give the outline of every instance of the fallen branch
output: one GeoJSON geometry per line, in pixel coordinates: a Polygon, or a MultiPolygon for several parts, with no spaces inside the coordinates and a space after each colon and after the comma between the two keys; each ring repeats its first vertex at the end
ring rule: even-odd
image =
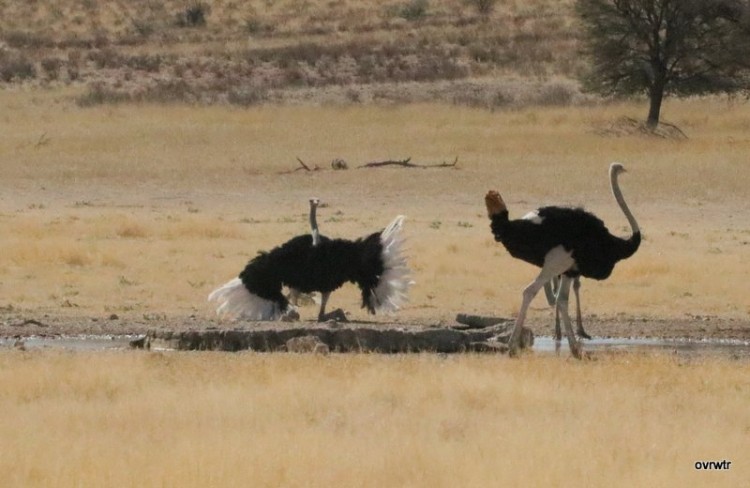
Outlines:
{"type": "Polygon", "coordinates": [[[321,169],[316,165],[312,168],[305,163],[305,162],[298,157],[295,157],[300,166],[296,168],[291,170],[283,171],[279,172],[279,174],[290,174],[302,170],[307,171],[305,172],[317,171],[321,169]]]}
{"type": "Polygon", "coordinates": [[[48,325],[34,319],[28,319],[19,323],[11,324],[10,325],[10,326],[15,327],[21,327],[27,325],[35,325],[41,327],[49,327],[48,325]]]}
{"type": "Polygon", "coordinates": [[[410,162],[411,156],[403,160],[390,160],[370,162],[359,166],[359,168],[374,167],[381,167],[391,165],[396,165],[406,167],[418,167],[410,162]]]}
{"type": "Polygon", "coordinates": [[[303,169],[307,171],[311,171],[311,169],[298,157],[296,157],[297,160],[301,166],[301,168],[297,168],[293,171],[299,171],[297,170],[303,169]]]}
{"type": "MultiPolygon", "coordinates": [[[[401,160],[389,160],[368,162],[356,168],[375,168],[389,166],[396,166],[410,168],[420,168],[424,169],[433,168],[445,168],[456,167],[458,162],[458,157],[455,158],[453,162],[444,162],[437,164],[417,164],[411,162],[411,157],[401,160]]],[[[283,171],[278,174],[289,174],[303,170],[307,172],[317,171],[321,171],[327,168],[322,168],[317,165],[311,167],[298,157],[295,157],[300,166],[292,170],[283,171]]],[[[335,159],[330,163],[333,170],[347,169],[349,167],[343,159],[335,159]]]]}
{"type": "Polygon", "coordinates": [[[452,163],[443,162],[439,164],[429,164],[427,165],[411,163],[411,156],[403,160],[390,160],[369,162],[363,165],[358,166],[358,168],[374,168],[388,166],[398,166],[412,168],[435,168],[456,167],[458,160],[457,156],[452,163]]]}

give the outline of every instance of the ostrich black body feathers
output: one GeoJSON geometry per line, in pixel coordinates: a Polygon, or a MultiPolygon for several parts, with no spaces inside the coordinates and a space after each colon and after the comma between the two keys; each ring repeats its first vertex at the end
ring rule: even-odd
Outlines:
{"type": "Polygon", "coordinates": [[[630,257],[638,248],[641,240],[640,232],[636,232],[627,240],[611,235],[602,220],[581,208],[549,206],[537,209],[534,219],[509,220],[507,210],[491,217],[491,229],[495,240],[502,243],[511,256],[542,268],[547,252],[558,246],[562,246],[566,251],[571,252],[576,265],[564,273],[571,277],[582,276],[599,280],[607,279],[612,272],[617,261],[630,257]]]}
{"type": "Polygon", "coordinates": [[[239,276],[248,291],[264,299],[274,301],[282,312],[288,308],[289,303],[282,293],[282,287],[286,286],[305,293],[318,292],[333,292],[347,282],[355,283],[359,286],[362,296],[362,307],[367,308],[369,312],[375,313],[375,308],[369,299],[384,270],[384,266],[381,256],[383,249],[379,233],[374,233],[364,238],[351,241],[320,236],[319,246],[313,246],[311,235],[298,236],[267,252],[262,252],[248,263],[239,276]]]}

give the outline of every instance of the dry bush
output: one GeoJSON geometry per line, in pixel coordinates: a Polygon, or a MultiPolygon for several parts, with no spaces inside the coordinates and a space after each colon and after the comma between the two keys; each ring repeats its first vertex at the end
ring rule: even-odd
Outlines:
{"type": "Polygon", "coordinates": [[[404,4],[397,8],[397,12],[399,16],[408,21],[419,21],[424,19],[428,15],[429,7],[430,7],[429,0],[407,0],[404,4]]]}
{"type": "Polygon", "coordinates": [[[210,13],[211,7],[208,3],[198,0],[191,0],[189,4],[182,11],[177,14],[176,25],[180,27],[202,27],[206,25],[207,21],[207,17],[210,13]]]}
{"type": "Polygon", "coordinates": [[[35,32],[31,32],[23,30],[12,30],[4,33],[2,37],[9,47],[21,49],[36,49],[53,47],[54,43],[52,39],[43,33],[35,32]]]}
{"type": "Polygon", "coordinates": [[[0,51],[0,81],[7,82],[18,81],[22,81],[36,78],[37,74],[34,62],[27,56],[20,52],[4,52],[0,51]]]}
{"type": "Polygon", "coordinates": [[[480,16],[486,17],[490,15],[494,11],[497,0],[465,0],[466,3],[472,5],[480,16]]]}
{"type": "MultiPolygon", "coordinates": [[[[209,13],[208,2],[173,0],[155,2],[144,0],[83,8],[85,15],[67,15],[82,8],[72,0],[64,0],[55,8],[10,0],[15,17],[35,19],[22,29],[9,23],[4,36],[7,44],[34,65],[39,60],[61,59],[64,66],[48,60],[42,69],[45,79],[88,85],[88,91],[81,99],[84,105],[146,100],[193,103],[229,103],[246,106],[265,101],[315,102],[332,88],[350,85],[349,93],[363,93],[355,97],[340,96],[338,102],[366,103],[374,99],[360,91],[359,85],[413,82],[426,84],[416,97],[397,96],[398,101],[421,101],[435,89],[428,84],[451,80],[518,73],[533,77],[572,76],[576,71],[575,38],[571,33],[569,1],[555,7],[544,1],[521,7],[514,4],[497,6],[496,24],[481,22],[474,16],[464,14],[465,6],[447,0],[376,2],[304,2],[299,5],[216,2],[210,4],[211,25],[201,29],[183,29],[174,23],[177,14],[181,26],[199,25],[209,13]],[[163,88],[175,88],[179,93],[170,97],[163,88]],[[318,92],[301,94],[299,89],[318,88],[318,92]]],[[[14,63],[6,69],[1,82],[23,83],[33,79],[26,64],[14,63]]]]}

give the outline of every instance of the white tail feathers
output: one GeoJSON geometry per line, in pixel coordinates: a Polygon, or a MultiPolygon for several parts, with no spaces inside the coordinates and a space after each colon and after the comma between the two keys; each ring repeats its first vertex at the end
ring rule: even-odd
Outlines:
{"type": "Polygon", "coordinates": [[[404,239],[401,233],[405,217],[399,214],[381,233],[380,239],[382,247],[381,259],[383,263],[384,271],[380,278],[376,287],[371,291],[370,303],[377,312],[393,312],[398,310],[402,305],[408,301],[408,290],[415,283],[411,279],[410,273],[404,254],[404,239]]]}
{"type": "Polygon", "coordinates": [[[240,279],[241,278],[235,278],[213,291],[208,298],[209,302],[215,301],[217,304],[216,314],[223,319],[242,319],[263,321],[264,320],[275,320],[282,316],[282,312],[274,301],[264,299],[249,292],[240,279]]]}

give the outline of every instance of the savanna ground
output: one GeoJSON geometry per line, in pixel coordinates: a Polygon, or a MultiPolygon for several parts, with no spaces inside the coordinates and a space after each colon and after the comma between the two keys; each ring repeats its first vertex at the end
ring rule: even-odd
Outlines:
{"type": "MultiPolygon", "coordinates": [[[[583,205],[603,218],[613,232],[627,235],[627,223],[611,196],[606,170],[610,161],[621,160],[629,170],[622,178],[623,191],[645,234],[639,254],[619,264],[613,276],[604,282],[584,281],[582,299],[587,321],[594,334],[748,338],[748,303],[742,257],[750,241],[750,203],[745,196],[750,178],[745,160],[749,145],[747,104],[710,100],[669,103],[667,111],[691,138],[677,141],[635,136],[602,137],[593,130],[634,111],[630,104],[591,108],[531,109],[503,112],[433,105],[342,107],[262,107],[250,110],[225,107],[126,105],[80,108],[59,93],[4,92],[3,97],[3,190],[0,202],[3,249],[0,283],[6,334],[19,330],[10,326],[31,318],[53,325],[59,317],[70,321],[77,331],[139,331],[167,318],[185,324],[213,316],[204,298],[213,288],[234,276],[255,253],[308,230],[307,199],[316,195],[326,203],[319,216],[325,234],[354,238],[384,227],[397,213],[406,215],[410,262],[416,281],[409,306],[391,320],[432,323],[451,321],[457,312],[507,316],[516,314],[522,287],[534,277],[537,270],[513,259],[491,237],[482,197],[490,187],[502,192],[516,218],[543,204],[583,205]],[[459,161],[455,169],[355,168],[367,161],[410,157],[419,164],[459,161]],[[328,164],[333,158],[345,158],[351,169],[334,172],[328,164]],[[309,172],[300,169],[296,157],[322,169],[309,172]]],[[[356,287],[346,287],[334,295],[331,305],[347,308],[354,318],[369,318],[357,308],[356,287]]],[[[550,312],[540,298],[531,319],[538,332],[549,333],[550,312]]],[[[314,307],[303,309],[303,318],[314,318],[314,307]]]]}
{"type": "MultiPolygon", "coordinates": [[[[236,275],[252,255],[308,230],[307,198],[322,198],[319,220],[324,234],[355,238],[380,228],[402,213],[415,282],[409,304],[395,317],[367,317],[358,307],[356,289],[348,285],[333,295],[330,306],[346,308],[354,319],[429,325],[451,323],[457,312],[513,317],[535,268],[512,259],[490,234],[482,197],[489,188],[501,191],[514,218],[544,204],[582,205],[602,217],[613,233],[627,235],[627,223],[610,194],[606,169],[613,159],[625,163],[622,190],[644,233],[642,247],[604,282],[582,281],[584,324],[593,335],[750,339],[746,257],[750,243],[750,169],[750,106],[742,99],[712,98],[668,101],[663,115],[687,134],[685,141],[602,131],[624,117],[644,117],[644,103],[604,103],[581,93],[573,79],[581,64],[569,2],[499,2],[489,19],[478,16],[464,2],[432,1],[423,17],[402,9],[420,2],[212,2],[206,26],[181,26],[182,2],[5,2],[0,27],[0,167],[0,335],[103,333],[119,334],[220,324],[205,300],[211,290],[236,275]],[[410,157],[419,164],[459,161],[455,169],[356,168],[365,162],[410,157]],[[333,158],[347,160],[350,170],[330,170],[333,158]],[[319,171],[298,171],[297,156],[319,171]]],[[[727,359],[615,354],[580,363],[558,357],[526,355],[516,362],[501,356],[270,355],[205,353],[16,351],[0,350],[0,473],[8,486],[114,486],[485,485],[741,486],[748,474],[750,364],[727,359]],[[695,471],[695,461],[733,461],[729,471],[695,471]]],[[[533,303],[528,322],[537,334],[550,334],[553,316],[541,297],[533,303]]],[[[316,308],[303,307],[302,320],[312,320],[316,308]]]]}

